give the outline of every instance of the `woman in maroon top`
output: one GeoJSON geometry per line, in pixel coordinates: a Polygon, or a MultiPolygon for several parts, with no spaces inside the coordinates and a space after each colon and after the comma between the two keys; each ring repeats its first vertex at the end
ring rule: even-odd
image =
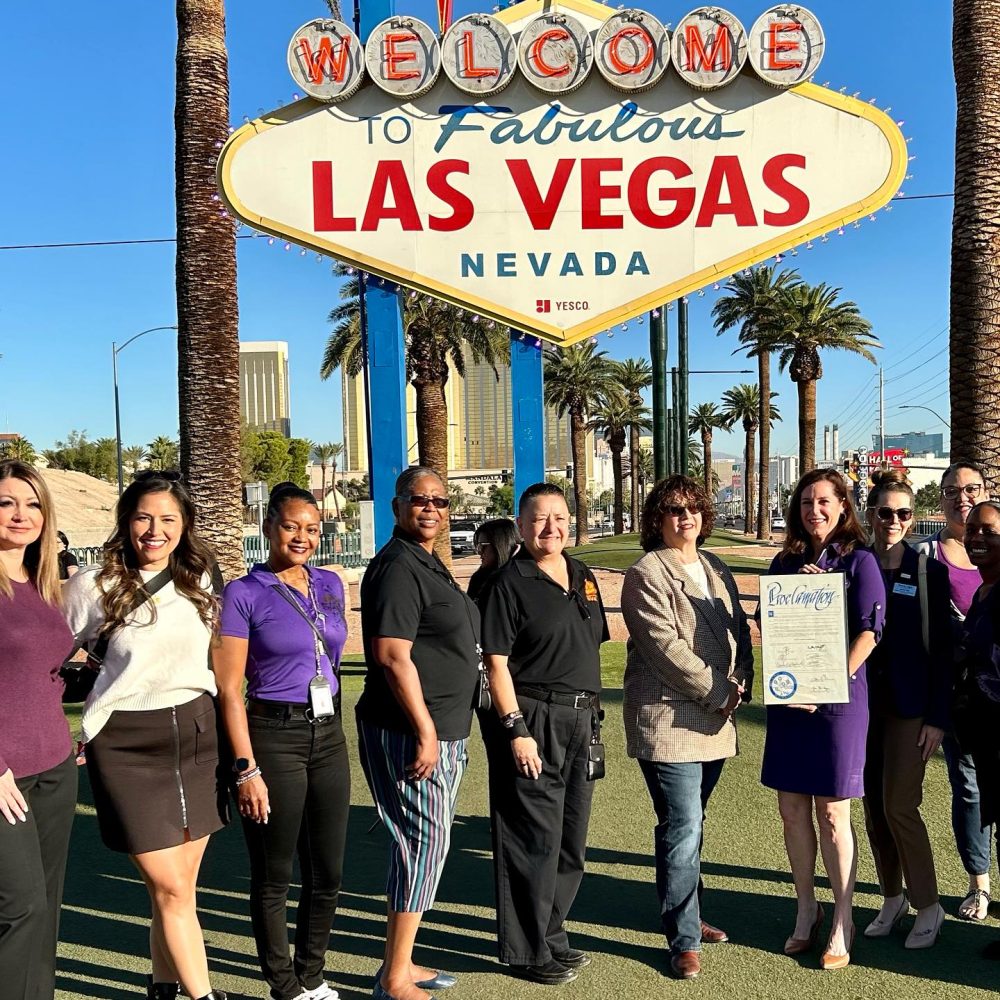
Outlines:
{"type": "Polygon", "coordinates": [[[59,609],[60,589],[54,513],[46,485],[36,470],[20,461],[0,461],[0,647],[4,652],[0,683],[0,981],[6,1000],[50,1000],[54,993],[55,958],[64,876],[77,790],[75,757],[61,701],[63,687],[58,671],[75,643],[59,609]]]}

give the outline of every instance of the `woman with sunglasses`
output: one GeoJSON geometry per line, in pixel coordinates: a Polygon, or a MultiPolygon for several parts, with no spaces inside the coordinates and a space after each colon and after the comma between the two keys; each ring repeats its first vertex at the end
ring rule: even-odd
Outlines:
{"type": "Polygon", "coordinates": [[[145,882],[152,908],[150,935],[152,978],[146,995],[153,1000],[174,1000],[181,988],[189,998],[225,1000],[224,992],[211,990],[204,942],[196,909],[196,882],[209,837],[226,823],[227,793],[219,778],[219,749],[214,698],[218,690],[208,657],[218,621],[218,602],[211,589],[215,555],[195,531],[195,507],[177,472],[151,471],[139,474],[118,501],[115,529],[105,545],[102,566],[75,574],[64,585],[64,614],[79,643],[96,641],[105,647],[99,674],[83,707],[82,728],[87,747],[86,761],[102,839],[109,849],[129,854],[145,882]]]}
{"type": "Polygon", "coordinates": [[[433,904],[448,851],[459,786],[467,764],[467,748],[480,669],[478,608],[458,586],[434,550],[434,542],[448,514],[448,488],[433,470],[419,466],[406,469],[398,478],[392,503],[396,521],[392,539],[378,552],[366,570],[361,587],[362,626],[367,672],[357,711],[361,763],[379,815],[390,836],[387,934],[384,963],[375,978],[373,996],[378,1000],[427,1000],[427,991],[455,986],[456,977],[412,964],[413,947],[422,916],[433,904]]]}
{"type": "MultiPolygon", "coordinates": [[[[941,508],[946,520],[945,528],[915,546],[916,550],[943,563],[948,571],[950,596],[950,623],[952,631],[952,650],[958,649],[965,619],[975,594],[982,582],[980,571],[967,552],[965,542],[966,523],[975,505],[987,497],[983,470],[973,463],[957,462],[946,468],[941,480],[941,508]]],[[[947,732],[942,743],[952,795],[951,821],[958,853],[968,876],[968,891],[958,908],[958,916],[964,920],[981,921],[986,918],[990,901],[991,828],[981,823],[980,797],[975,765],[971,755],[963,751],[953,733],[947,732]]]]}
{"type": "Polygon", "coordinates": [[[849,703],[828,705],[768,706],[761,783],[776,790],[786,847],[798,900],[794,931],[784,944],[785,955],[803,955],[815,946],[825,914],[815,897],[816,854],[819,844],[834,898],[831,931],[819,964],[825,971],[847,967],[855,935],[852,908],[857,865],[857,843],[851,820],[851,799],[862,797],[868,717],[868,699],[865,664],[883,632],[885,587],[877,559],[865,545],[867,539],[847,492],[844,477],[832,469],[814,469],[801,477],[789,502],[785,542],[769,569],[770,574],[839,573],[845,576],[848,634],[849,703]]]}
{"type": "Polygon", "coordinates": [[[487,583],[499,569],[503,567],[513,557],[519,546],[519,538],[516,523],[508,518],[499,518],[484,522],[476,529],[473,541],[481,561],[480,567],[475,571],[470,579],[467,591],[470,598],[479,603],[487,583]]]}
{"type": "Polygon", "coordinates": [[[639,536],[645,553],[626,573],[622,594],[622,612],[630,635],[624,683],[623,709],[628,755],[638,759],[655,811],[654,848],[662,927],[669,943],[671,971],[679,978],[692,979],[701,972],[700,953],[703,943],[724,943],[729,936],[702,920],[701,850],[707,805],[727,760],[737,754],[736,709],[749,695],[754,669],[749,627],[732,573],[718,558],[698,548],[712,531],[716,509],[700,482],[677,474],[658,483],[644,501],[639,536]]]}
{"type": "MultiPolygon", "coordinates": [[[[976,593],[965,620],[959,657],[960,677],[954,711],[962,750],[973,757],[980,796],[981,823],[986,830],[1000,822],[1000,649],[1000,534],[1000,503],[988,499],[975,507],[966,521],[965,539],[969,558],[981,573],[983,582],[976,593]]],[[[994,940],[984,948],[984,957],[995,960],[1000,959],[1000,940],[994,940]]]]}
{"type": "Polygon", "coordinates": [[[268,559],[224,589],[220,644],[214,656],[221,711],[234,756],[236,795],[250,858],[250,908],[258,957],[272,1000],[332,1000],[337,994],[323,980],[328,940],[339,900],[350,798],[350,770],[339,705],[339,663],[347,635],[343,585],[338,574],[308,567],[320,539],[320,516],[314,495],[289,482],[271,490],[264,527],[269,543],[268,559]],[[302,888],[295,915],[295,963],[289,956],[287,901],[296,855],[302,875],[302,888]]]}
{"type": "Polygon", "coordinates": [[[920,811],[926,761],[936,751],[948,727],[952,680],[949,659],[951,639],[948,617],[949,587],[947,569],[939,562],[915,551],[904,540],[913,523],[914,493],[900,471],[891,470],[878,475],[868,501],[868,517],[888,596],[883,637],[868,660],[869,724],[864,782],[864,805],[867,830],[884,900],[879,913],[864,931],[866,937],[887,937],[913,906],[918,913],[904,945],[910,949],[929,948],[936,942],[943,920],[930,841],[920,811]]]}

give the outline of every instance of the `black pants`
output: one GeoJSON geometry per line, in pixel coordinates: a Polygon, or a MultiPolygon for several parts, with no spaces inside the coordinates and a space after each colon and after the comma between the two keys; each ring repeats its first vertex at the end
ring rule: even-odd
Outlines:
{"type": "Polygon", "coordinates": [[[10,824],[0,816],[0,994],[7,1000],[51,1000],[54,995],[55,962],[66,862],[77,796],[78,776],[74,753],[63,762],[43,773],[15,781],[28,805],[27,821],[10,824]]]}
{"type": "Polygon", "coordinates": [[[592,735],[592,711],[546,703],[519,694],[518,699],[542,760],[542,772],[537,781],[517,774],[508,735],[494,717],[484,729],[489,761],[489,780],[500,961],[514,965],[543,964],[570,947],[564,923],[581,884],[594,783],[586,780],[587,749],[592,735]]]}
{"type": "Polygon", "coordinates": [[[267,825],[242,820],[251,864],[251,918],[261,969],[275,999],[292,1000],[321,983],[330,932],[339,900],[350,798],[350,771],[346,743],[339,714],[336,720],[315,726],[302,719],[274,720],[251,716],[248,721],[253,752],[268,790],[271,813],[267,825]],[[296,920],[294,967],[290,958],[287,924],[287,900],[296,853],[299,861],[302,885],[296,920]]]}

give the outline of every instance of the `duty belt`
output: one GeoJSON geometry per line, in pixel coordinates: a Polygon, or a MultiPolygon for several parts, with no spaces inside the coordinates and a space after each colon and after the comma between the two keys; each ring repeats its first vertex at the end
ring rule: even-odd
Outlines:
{"type": "Polygon", "coordinates": [[[546,689],[529,686],[515,686],[515,692],[519,695],[524,695],[530,698],[549,703],[571,707],[577,710],[599,708],[599,695],[591,692],[567,693],[553,691],[546,689]]]}

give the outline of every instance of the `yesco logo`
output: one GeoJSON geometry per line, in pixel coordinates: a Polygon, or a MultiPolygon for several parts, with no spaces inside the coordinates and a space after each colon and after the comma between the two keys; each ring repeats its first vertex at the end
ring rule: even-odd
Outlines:
{"type": "Polygon", "coordinates": [[[804,82],[815,72],[823,56],[825,41],[819,20],[802,6],[781,4],[761,14],[748,33],[736,16],[716,6],[700,7],[683,17],[671,35],[654,15],[638,9],[621,10],[607,19],[593,37],[583,23],[570,13],[554,9],[526,23],[517,40],[499,17],[474,13],[455,22],[440,41],[425,22],[409,16],[395,16],[374,27],[366,45],[340,20],[315,19],[295,32],[288,47],[288,67],[297,84],[315,99],[332,102],[345,100],[359,88],[366,73],[379,88],[399,99],[412,99],[430,90],[442,72],[460,91],[480,98],[497,94],[511,82],[518,70],[532,86],[546,94],[566,94],[581,86],[594,69],[612,86],[627,92],[638,92],[655,85],[672,69],[685,83],[699,90],[712,90],[733,83],[747,61],[760,79],[782,89],[804,82]]]}
{"type": "Polygon", "coordinates": [[[536,312],[541,313],[549,313],[551,310],[551,300],[547,299],[538,299],[536,302],[536,312]]]}

